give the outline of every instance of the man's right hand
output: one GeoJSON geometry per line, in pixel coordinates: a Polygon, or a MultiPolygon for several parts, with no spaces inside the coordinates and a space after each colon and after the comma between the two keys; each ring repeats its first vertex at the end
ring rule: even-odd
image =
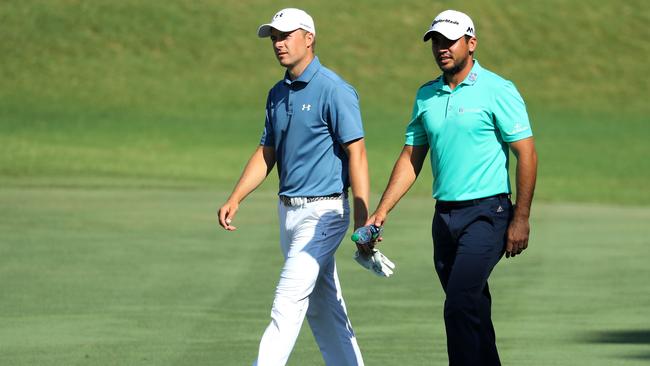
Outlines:
{"type": "MultiPolygon", "coordinates": [[[[387,215],[376,211],[366,220],[365,226],[370,225],[374,225],[378,227],[383,227],[385,220],[386,216],[387,215]]],[[[380,242],[384,239],[380,235],[375,242],[380,242]]]]}
{"type": "Polygon", "coordinates": [[[220,208],[218,213],[219,223],[224,229],[229,231],[233,231],[237,229],[236,227],[231,225],[233,219],[239,207],[238,203],[235,203],[228,201],[220,208]]]}

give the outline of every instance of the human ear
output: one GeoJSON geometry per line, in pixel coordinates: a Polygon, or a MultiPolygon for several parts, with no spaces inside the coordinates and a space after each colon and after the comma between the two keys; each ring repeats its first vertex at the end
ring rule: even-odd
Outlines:
{"type": "Polygon", "coordinates": [[[477,46],[477,40],[475,37],[471,37],[468,41],[468,46],[469,52],[474,52],[477,46]]]}

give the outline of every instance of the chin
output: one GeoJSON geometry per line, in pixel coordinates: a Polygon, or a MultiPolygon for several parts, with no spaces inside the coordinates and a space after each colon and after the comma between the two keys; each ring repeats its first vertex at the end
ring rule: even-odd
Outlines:
{"type": "Polygon", "coordinates": [[[280,65],[284,67],[288,67],[292,64],[291,63],[285,60],[285,61],[279,59],[279,61],[278,59],[280,65]]]}
{"type": "Polygon", "coordinates": [[[467,63],[452,63],[454,64],[449,64],[443,67],[440,67],[443,72],[449,75],[454,75],[462,71],[467,63]]]}
{"type": "Polygon", "coordinates": [[[447,73],[455,69],[455,65],[451,64],[453,65],[446,64],[444,65],[438,64],[439,69],[444,72],[447,73]]]}
{"type": "Polygon", "coordinates": [[[443,72],[455,74],[456,73],[459,71],[457,66],[455,65],[449,65],[442,68],[441,68],[443,72]]]}

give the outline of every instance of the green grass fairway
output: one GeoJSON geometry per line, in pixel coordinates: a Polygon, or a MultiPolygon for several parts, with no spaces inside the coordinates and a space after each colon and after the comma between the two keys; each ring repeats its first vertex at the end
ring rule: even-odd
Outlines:
{"type": "MultiPolygon", "coordinates": [[[[7,0],[0,2],[0,160],[0,186],[110,186],[198,186],[229,189],[262,133],[266,92],[284,74],[274,58],[268,41],[257,38],[254,31],[283,5],[267,1],[207,0],[162,2],[154,0],[91,1],[51,0],[38,2],[7,0]]],[[[650,54],[647,27],[650,22],[650,7],[646,0],[585,2],[560,0],[427,2],[419,0],[385,1],[307,0],[300,4],[314,16],[319,34],[317,53],[324,64],[337,72],[358,89],[364,122],[374,191],[382,189],[402,143],[417,87],[439,75],[428,46],[420,38],[436,13],[452,5],[473,15],[480,41],[476,56],[483,66],[514,81],[527,103],[540,156],[540,178],[536,197],[546,201],[596,202],[635,205],[650,205],[650,161],[650,130],[648,126],[650,85],[645,55],[650,54]]],[[[431,189],[422,183],[414,189],[423,195],[431,189]]]]}
{"type": "MultiPolygon", "coordinates": [[[[258,342],[269,318],[270,305],[281,261],[276,235],[276,205],[273,192],[257,192],[243,205],[236,222],[240,230],[230,233],[218,229],[214,218],[217,204],[227,192],[199,190],[77,189],[24,189],[0,188],[0,294],[0,365],[246,365],[254,359],[258,342]]],[[[650,209],[583,204],[538,204],[534,208],[532,247],[523,256],[501,262],[492,277],[495,323],[504,365],[643,365],[650,361],[650,284],[650,267],[647,263],[650,253],[650,209]]],[[[395,278],[378,279],[351,261],[352,247],[347,241],[337,254],[339,269],[351,318],[368,365],[443,365],[446,359],[443,324],[441,318],[442,293],[432,268],[429,226],[432,201],[409,195],[393,213],[386,229],[384,250],[398,265],[395,278]]],[[[317,365],[323,363],[309,330],[305,324],[289,365],[317,365]]]]}

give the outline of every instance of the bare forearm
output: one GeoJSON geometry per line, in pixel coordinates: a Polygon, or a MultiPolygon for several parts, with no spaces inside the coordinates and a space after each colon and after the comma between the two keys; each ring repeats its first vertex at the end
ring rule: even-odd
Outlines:
{"type": "Polygon", "coordinates": [[[528,218],[530,215],[530,209],[534,193],[536,181],[536,156],[535,159],[531,159],[527,161],[518,160],[516,176],[516,187],[517,187],[515,216],[528,218]]]}
{"type": "Polygon", "coordinates": [[[528,219],[530,215],[530,211],[536,183],[537,167],[537,156],[532,139],[529,142],[515,150],[515,154],[517,158],[516,175],[516,198],[515,219],[528,219]]]}
{"type": "Polygon", "coordinates": [[[273,151],[267,147],[260,146],[252,155],[244,169],[228,200],[239,204],[243,199],[260,185],[273,168],[275,161],[275,157],[273,151]]]}
{"type": "Polygon", "coordinates": [[[353,143],[355,145],[348,145],[347,150],[349,158],[349,172],[350,184],[353,196],[354,218],[354,227],[355,229],[363,225],[368,217],[369,195],[369,178],[367,157],[364,140],[360,140],[353,143]]]}
{"type": "Polygon", "coordinates": [[[375,213],[385,216],[392,210],[397,203],[407,192],[416,180],[429,147],[425,146],[405,146],[403,150],[395,164],[388,183],[375,213]]]}
{"type": "Polygon", "coordinates": [[[506,254],[506,258],[514,257],[522,253],[528,246],[530,231],[529,217],[535,187],[537,170],[537,156],[534,144],[533,138],[530,137],[525,139],[510,143],[510,147],[517,158],[516,175],[516,204],[513,218],[509,225],[507,233],[507,241],[505,250],[506,254]]]}
{"type": "Polygon", "coordinates": [[[417,177],[410,169],[405,169],[405,167],[398,162],[394,167],[390,179],[378,205],[376,212],[381,213],[385,216],[391,211],[398,202],[410,188],[415,181],[417,177]]]}

